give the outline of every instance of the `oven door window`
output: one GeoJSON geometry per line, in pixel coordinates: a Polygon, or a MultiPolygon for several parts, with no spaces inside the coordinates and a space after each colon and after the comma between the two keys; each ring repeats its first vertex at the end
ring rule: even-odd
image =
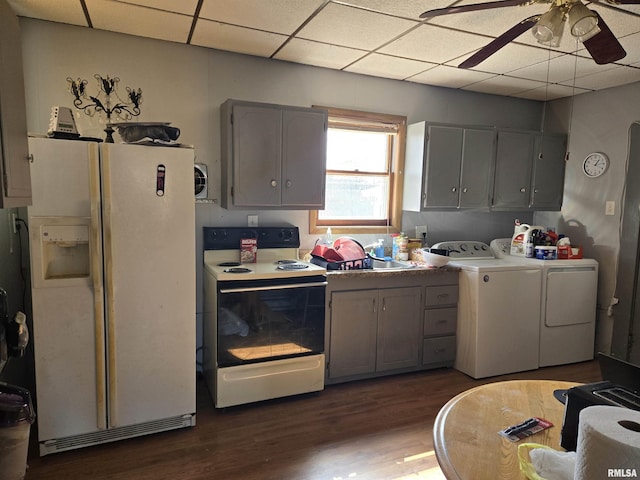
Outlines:
{"type": "Polygon", "coordinates": [[[236,281],[232,287],[220,283],[218,291],[217,334],[217,360],[219,368],[320,353],[324,351],[325,307],[325,282],[315,282],[308,285],[291,284],[279,285],[259,285],[254,281],[241,285],[236,281]]]}

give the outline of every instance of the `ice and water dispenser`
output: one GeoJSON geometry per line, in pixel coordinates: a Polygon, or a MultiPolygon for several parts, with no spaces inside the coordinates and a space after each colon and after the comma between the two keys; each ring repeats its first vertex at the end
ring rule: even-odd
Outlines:
{"type": "Polygon", "coordinates": [[[34,268],[34,286],[62,286],[70,280],[79,279],[89,279],[91,270],[90,225],[90,218],[69,217],[65,218],[58,217],[54,218],[32,217],[31,222],[31,232],[33,253],[39,257],[34,268]]]}

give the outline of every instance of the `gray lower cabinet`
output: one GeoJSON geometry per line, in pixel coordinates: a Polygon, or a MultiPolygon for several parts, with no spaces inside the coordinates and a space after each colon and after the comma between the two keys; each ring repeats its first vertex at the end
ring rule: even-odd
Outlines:
{"type": "Polygon", "coordinates": [[[429,286],[425,287],[424,319],[423,324],[423,352],[422,363],[433,367],[446,366],[452,366],[455,360],[456,346],[457,309],[458,295],[458,284],[453,285],[429,286]]]}
{"type": "Polygon", "coordinates": [[[222,143],[221,172],[221,206],[225,208],[296,209],[324,209],[326,160],[327,110],[228,100],[221,107],[221,139],[222,143]]]}
{"type": "Polygon", "coordinates": [[[421,331],[420,311],[421,307],[421,293],[419,287],[393,289],[334,292],[331,297],[331,353],[329,367],[330,378],[335,378],[367,374],[417,366],[420,362],[420,351],[418,339],[421,331]]]}
{"type": "Polygon", "coordinates": [[[328,278],[326,347],[327,363],[326,383],[338,383],[352,380],[453,365],[456,351],[455,338],[457,316],[458,270],[442,270],[437,273],[405,276],[401,273],[391,275],[370,273],[342,275],[330,274],[328,278]]]}

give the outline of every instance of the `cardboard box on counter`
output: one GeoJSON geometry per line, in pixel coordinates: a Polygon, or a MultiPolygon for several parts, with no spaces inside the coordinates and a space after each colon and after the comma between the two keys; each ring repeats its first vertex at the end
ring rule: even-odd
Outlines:
{"type": "Polygon", "coordinates": [[[557,247],[557,259],[583,259],[583,246],[565,245],[561,245],[557,247]]]}

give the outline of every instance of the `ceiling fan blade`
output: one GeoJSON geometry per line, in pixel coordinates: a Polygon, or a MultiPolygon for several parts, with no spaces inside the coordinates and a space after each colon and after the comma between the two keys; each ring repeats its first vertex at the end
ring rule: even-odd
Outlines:
{"type": "Polygon", "coordinates": [[[473,55],[461,63],[458,67],[461,68],[472,68],[488,58],[506,45],[531,28],[536,24],[540,16],[536,15],[525,19],[504,33],[482,48],[473,55]]]}
{"type": "Polygon", "coordinates": [[[598,26],[601,31],[597,34],[582,43],[597,64],[605,64],[612,63],[625,57],[626,52],[615,36],[601,17],[597,12],[593,11],[598,18],[598,26]]]}
{"type": "Polygon", "coordinates": [[[475,11],[489,9],[522,5],[534,3],[534,0],[498,0],[484,3],[455,6],[430,10],[425,12],[420,15],[420,18],[425,18],[456,13],[475,11]]]}

